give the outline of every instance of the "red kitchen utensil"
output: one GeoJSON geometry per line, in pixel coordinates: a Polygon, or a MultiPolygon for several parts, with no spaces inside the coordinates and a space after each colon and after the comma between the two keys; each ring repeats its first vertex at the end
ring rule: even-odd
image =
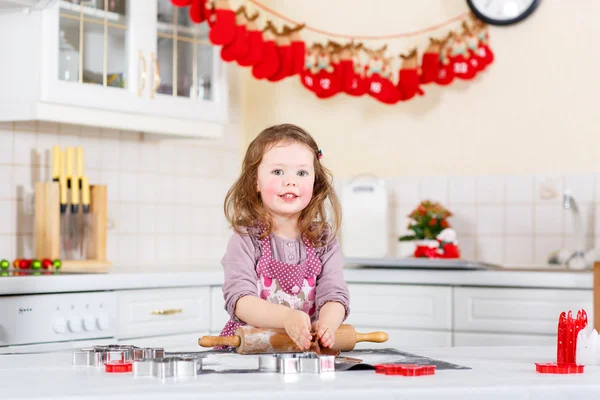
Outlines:
{"type": "Polygon", "coordinates": [[[132,372],[132,361],[125,361],[119,360],[117,361],[112,361],[105,363],[105,372],[112,373],[119,373],[132,372]]]}
{"type": "Polygon", "coordinates": [[[390,375],[413,376],[417,376],[434,375],[436,366],[434,365],[403,364],[378,364],[374,366],[376,373],[381,374],[390,375]]]}
{"type": "Polygon", "coordinates": [[[584,366],[568,363],[561,364],[555,363],[536,363],[536,370],[538,373],[557,374],[569,374],[584,373],[584,366]]]}

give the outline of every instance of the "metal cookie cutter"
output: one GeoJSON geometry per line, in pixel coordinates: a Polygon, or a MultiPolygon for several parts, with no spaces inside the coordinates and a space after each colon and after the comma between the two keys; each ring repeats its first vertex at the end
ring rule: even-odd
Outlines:
{"type": "Polygon", "coordinates": [[[119,350],[114,348],[94,346],[93,348],[84,348],[73,352],[72,361],[73,365],[80,366],[89,366],[102,367],[106,362],[115,361],[125,361],[125,350],[119,350]]]}
{"type": "Polygon", "coordinates": [[[277,355],[279,372],[283,374],[294,374],[300,372],[298,355],[293,353],[291,354],[281,354],[277,355]]]}
{"type": "Polygon", "coordinates": [[[173,377],[181,378],[190,377],[194,377],[202,372],[202,357],[165,357],[163,358],[158,358],[138,360],[133,362],[132,370],[134,377],[154,377],[162,379],[173,377]]]}
{"type": "Polygon", "coordinates": [[[335,356],[318,355],[313,353],[285,353],[283,354],[272,354],[259,356],[259,370],[266,372],[279,372],[283,374],[309,373],[313,373],[317,374],[331,372],[335,371],[335,356]]]}
{"type": "Polygon", "coordinates": [[[299,369],[301,373],[320,373],[335,372],[335,357],[333,356],[318,355],[313,353],[304,353],[299,358],[299,369]]]}
{"type": "Polygon", "coordinates": [[[279,372],[279,361],[278,354],[267,354],[265,355],[259,355],[259,371],[270,372],[279,372]]]}

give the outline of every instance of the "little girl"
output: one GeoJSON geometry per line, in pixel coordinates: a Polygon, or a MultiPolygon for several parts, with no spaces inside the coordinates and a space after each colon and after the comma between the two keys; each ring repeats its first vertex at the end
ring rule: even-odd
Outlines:
{"type": "Polygon", "coordinates": [[[225,308],[231,317],[221,332],[221,336],[232,336],[238,326],[246,324],[262,328],[283,328],[301,350],[309,349],[314,333],[323,347],[331,348],[334,343],[334,333],[349,314],[349,294],[343,275],[343,263],[341,250],[335,235],[340,224],[341,210],[331,182],[331,173],[320,163],[321,153],[312,136],[299,127],[291,124],[282,124],[265,129],[250,144],[244,157],[241,175],[226,195],[224,208],[226,216],[235,231],[230,239],[222,261],[225,281],[223,287],[225,308]],[[326,222],[326,201],[330,202],[331,225],[326,222]]]}

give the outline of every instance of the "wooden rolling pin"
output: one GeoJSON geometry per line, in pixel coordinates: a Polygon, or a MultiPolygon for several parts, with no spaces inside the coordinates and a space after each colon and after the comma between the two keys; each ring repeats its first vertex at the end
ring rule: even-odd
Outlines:
{"type": "MultiPolygon", "coordinates": [[[[288,353],[295,352],[302,352],[288,335],[284,329],[267,329],[257,328],[250,326],[241,326],[237,328],[234,336],[225,337],[213,336],[203,336],[198,342],[200,346],[204,347],[227,346],[234,346],[238,354],[288,353]]],[[[382,343],[388,341],[388,335],[383,332],[375,332],[363,334],[357,333],[352,325],[345,324],[340,326],[335,333],[334,345],[332,350],[343,351],[352,351],[357,343],[362,342],[373,342],[382,343]]]]}

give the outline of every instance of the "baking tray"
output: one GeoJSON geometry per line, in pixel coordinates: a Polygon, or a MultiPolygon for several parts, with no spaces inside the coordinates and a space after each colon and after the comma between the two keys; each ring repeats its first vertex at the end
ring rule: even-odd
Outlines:
{"type": "Polygon", "coordinates": [[[426,269],[449,270],[491,270],[500,269],[502,266],[483,262],[460,259],[443,259],[413,258],[345,258],[344,261],[345,266],[365,267],[374,268],[411,269],[426,269]]]}

